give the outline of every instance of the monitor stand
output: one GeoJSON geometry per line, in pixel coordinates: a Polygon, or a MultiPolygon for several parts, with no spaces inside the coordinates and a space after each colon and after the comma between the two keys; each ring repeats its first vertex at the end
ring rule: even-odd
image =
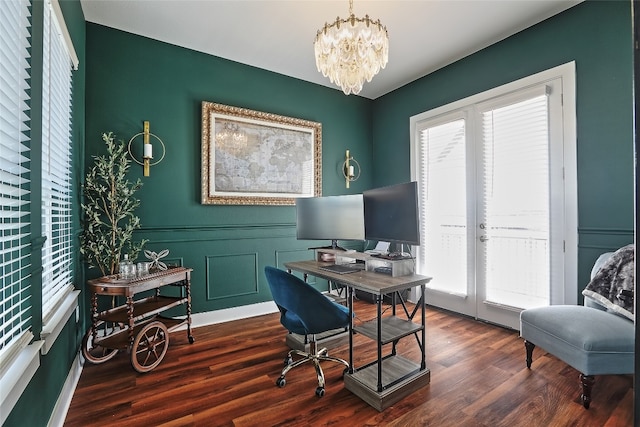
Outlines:
{"type": "Polygon", "coordinates": [[[337,250],[346,251],[346,249],[339,246],[338,247],[337,240],[333,239],[335,240],[332,240],[332,244],[327,246],[314,247],[308,248],[311,249],[332,249],[337,250]]]}

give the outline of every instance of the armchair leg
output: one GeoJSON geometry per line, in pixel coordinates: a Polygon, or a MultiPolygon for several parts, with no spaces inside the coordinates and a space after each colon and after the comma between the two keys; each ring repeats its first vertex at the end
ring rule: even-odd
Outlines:
{"type": "Polygon", "coordinates": [[[591,375],[585,375],[581,373],[580,376],[580,380],[582,388],[581,400],[583,405],[588,410],[590,405],[591,399],[591,391],[592,387],[595,382],[595,377],[591,375]]]}
{"type": "Polygon", "coordinates": [[[526,340],[525,339],[524,343],[526,351],[526,362],[527,368],[531,369],[533,351],[536,345],[532,343],[526,340]]]}

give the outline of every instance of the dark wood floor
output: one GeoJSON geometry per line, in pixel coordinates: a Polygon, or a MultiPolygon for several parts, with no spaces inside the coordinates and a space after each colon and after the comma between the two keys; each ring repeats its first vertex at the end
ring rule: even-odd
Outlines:
{"type": "MultiPolygon", "coordinates": [[[[578,372],[536,347],[531,371],[526,369],[524,347],[518,333],[427,307],[427,366],[431,372],[431,383],[382,412],[378,412],[343,387],[341,367],[331,364],[323,364],[327,381],[325,397],[317,398],[314,393],[316,387],[315,372],[310,365],[294,369],[287,376],[287,386],[281,389],[275,386],[286,353],[285,332],[275,314],[194,329],[195,343],[189,344],[185,332],[178,331],[171,334],[171,344],[163,362],[151,372],[139,375],[132,369],[125,351],[102,365],[85,365],[68,412],[65,426],[314,426],[333,425],[356,426],[574,426],[632,426],[633,408],[632,378],[628,376],[609,376],[597,377],[590,409],[586,411],[579,402],[578,372]]],[[[354,338],[356,367],[375,358],[375,343],[357,334],[354,338]]],[[[418,349],[414,337],[401,340],[398,353],[418,361],[418,349]]],[[[359,321],[375,318],[375,306],[358,300],[355,306],[359,321]]],[[[348,347],[345,343],[329,350],[332,355],[348,359],[348,347]]]]}

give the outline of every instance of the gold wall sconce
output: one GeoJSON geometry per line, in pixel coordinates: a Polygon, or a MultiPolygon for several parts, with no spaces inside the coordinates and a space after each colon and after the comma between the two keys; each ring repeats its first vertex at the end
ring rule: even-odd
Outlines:
{"type": "Polygon", "coordinates": [[[128,144],[128,151],[132,159],[137,163],[143,166],[143,176],[149,177],[150,167],[158,164],[164,159],[166,152],[165,146],[162,140],[154,134],[150,132],[150,126],[149,121],[143,121],[143,132],[134,135],[130,140],[128,144]],[[142,157],[142,161],[138,160],[134,155],[132,151],[132,144],[137,137],[143,136],[142,157]],[[150,136],[151,137],[155,138],[162,148],[162,155],[159,160],[152,162],[153,158],[153,147],[150,136]]]}
{"type": "Polygon", "coordinates": [[[350,182],[356,181],[360,177],[361,169],[359,163],[350,155],[350,151],[347,149],[346,151],[345,160],[343,164],[342,171],[346,181],[346,188],[350,188],[350,182]]]}

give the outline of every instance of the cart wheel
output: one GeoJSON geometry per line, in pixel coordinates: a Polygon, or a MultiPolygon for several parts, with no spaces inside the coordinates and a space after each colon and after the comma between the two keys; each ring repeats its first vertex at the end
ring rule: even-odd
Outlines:
{"type": "MultiPolygon", "coordinates": [[[[103,363],[113,358],[118,353],[118,349],[112,349],[103,347],[99,345],[94,345],[92,329],[91,326],[84,336],[82,342],[82,353],[87,361],[93,364],[98,364],[103,363]]],[[[111,326],[108,322],[101,321],[96,324],[96,332],[98,338],[107,336],[121,329],[117,326],[111,326]]]]}
{"type": "Polygon", "coordinates": [[[325,393],[325,391],[324,387],[317,387],[315,393],[316,396],[319,397],[323,397],[325,393]]]}
{"type": "Polygon", "coordinates": [[[189,343],[192,344],[196,341],[195,340],[194,337],[190,335],[188,338],[189,343]]]}
{"type": "Polygon", "coordinates": [[[282,376],[280,376],[276,381],[276,385],[281,388],[285,386],[286,385],[286,381],[284,377],[282,376]]]}
{"type": "Polygon", "coordinates": [[[142,374],[155,368],[163,359],[168,348],[169,340],[169,336],[167,328],[161,321],[153,321],[144,326],[136,336],[132,345],[131,358],[131,363],[134,369],[142,374]]]}

